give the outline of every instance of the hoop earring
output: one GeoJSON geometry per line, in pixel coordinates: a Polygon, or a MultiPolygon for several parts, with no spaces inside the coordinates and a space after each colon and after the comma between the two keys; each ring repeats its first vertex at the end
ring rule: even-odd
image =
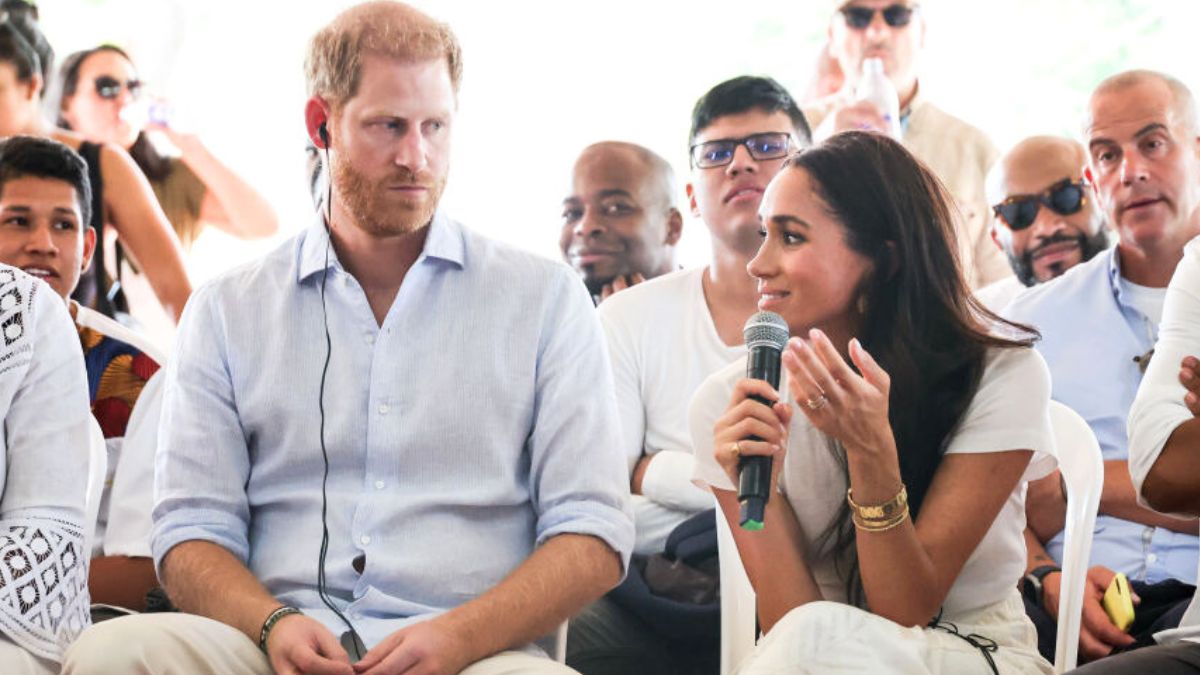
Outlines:
{"type": "Polygon", "coordinates": [[[867,309],[867,302],[866,293],[859,295],[856,300],[855,305],[857,312],[861,315],[865,316],[867,309]]]}

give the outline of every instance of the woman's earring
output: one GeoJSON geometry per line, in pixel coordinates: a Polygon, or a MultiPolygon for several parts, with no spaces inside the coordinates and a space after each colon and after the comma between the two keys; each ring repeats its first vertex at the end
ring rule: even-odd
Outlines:
{"type": "Polygon", "coordinates": [[[867,304],[866,293],[859,295],[856,301],[856,308],[859,314],[865,316],[867,309],[867,304]]]}

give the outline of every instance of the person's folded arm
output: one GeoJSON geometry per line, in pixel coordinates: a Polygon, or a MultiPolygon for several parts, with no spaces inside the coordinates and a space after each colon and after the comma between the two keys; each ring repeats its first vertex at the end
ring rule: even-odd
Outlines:
{"type": "Polygon", "coordinates": [[[1196,459],[1200,450],[1200,419],[1193,416],[1185,401],[1188,391],[1179,379],[1183,359],[1200,351],[1200,245],[1195,240],[1187,246],[1168,288],[1154,354],[1143,378],[1129,416],[1129,470],[1134,488],[1145,505],[1159,512],[1192,517],[1200,515],[1200,462],[1196,459]]]}

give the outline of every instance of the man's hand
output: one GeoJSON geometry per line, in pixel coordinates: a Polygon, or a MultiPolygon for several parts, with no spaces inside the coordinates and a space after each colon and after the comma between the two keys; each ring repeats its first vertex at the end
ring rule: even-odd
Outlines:
{"type": "Polygon", "coordinates": [[[614,278],[612,282],[603,286],[601,293],[601,301],[606,300],[614,294],[645,281],[644,275],[637,273],[630,275],[620,275],[614,278]]]}
{"type": "Polygon", "coordinates": [[[831,116],[832,122],[832,129],[830,135],[850,130],[867,130],[887,134],[890,130],[889,124],[875,105],[867,101],[861,101],[839,109],[831,116]]]}
{"type": "Polygon", "coordinates": [[[450,625],[443,616],[409,626],[390,635],[368,652],[353,668],[353,672],[371,675],[455,675],[473,662],[470,645],[450,625]]]}
{"type": "Polygon", "coordinates": [[[354,675],[349,656],[332,633],[321,623],[310,617],[299,614],[293,614],[280,619],[271,631],[267,641],[268,656],[274,672],[280,675],[354,675]]]}
{"type": "Polygon", "coordinates": [[[1194,356],[1187,356],[1182,360],[1179,380],[1187,391],[1184,398],[1185,405],[1194,416],[1200,416],[1200,359],[1194,356]]]}
{"type": "MultiPolygon", "coordinates": [[[[1108,617],[1101,604],[1101,600],[1115,573],[1104,566],[1094,566],[1088,570],[1087,578],[1085,584],[1079,650],[1082,660],[1089,661],[1109,655],[1115,648],[1127,646],[1135,642],[1134,638],[1116,628],[1108,617]]],[[[1061,573],[1050,573],[1043,579],[1043,606],[1048,613],[1057,619],[1058,615],[1061,587],[1061,573]]],[[[1135,605],[1141,601],[1135,594],[1133,600],[1135,605]]]]}

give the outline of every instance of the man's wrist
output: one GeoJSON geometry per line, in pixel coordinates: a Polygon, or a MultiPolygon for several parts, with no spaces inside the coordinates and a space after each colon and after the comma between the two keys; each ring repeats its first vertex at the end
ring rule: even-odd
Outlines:
{"type": "Polygon", "coordinates": [[[1023,577],[1023,592],[1026,598],[1038,606],[1044,608],[1044,592],[1045,578],[1051,574],[1057,573],[1061,573],[1061,567],[1054,565],[1043,565],[1032,570],[1023,577]]]}
{"type": "Polygon", "coordinates": [[[295,614],[302,614],[301,610],[292,606],[280,606],[267,616],[262,625],[259,638],[259,648],[265,653],[267,653],[267,644],[271,633],[280,620],[288,616],[295,614]]]}

